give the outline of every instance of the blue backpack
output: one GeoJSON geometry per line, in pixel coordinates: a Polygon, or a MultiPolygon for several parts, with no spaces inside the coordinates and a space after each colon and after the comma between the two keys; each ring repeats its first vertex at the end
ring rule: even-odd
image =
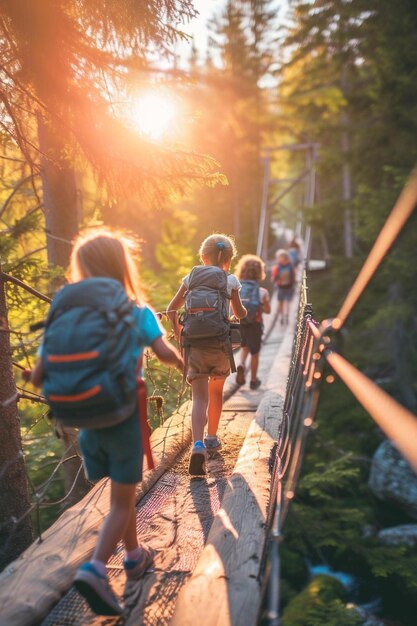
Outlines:
{"type": "Polygon", "coordinates": [[[113,278],[87,278],[80,282],[64,286],[54,298],[45,324],[45,332],[42,352],[43,374],[43,391],[54,415],[63,425],[86,428],[104,428],[120,423],[132,415],[136,405],[136,362],[138,334],[132,312],[134,304],[128,297],[121,283],[113,278]]]}
{"type": "Polygon", "coordinates": [[[240,293],[241,300],[244,306],[247,310],[247,316],[241,320],[241,324],[244,325],[260,321],[260,317],[262,306],[260,299],[260,290],[258,282],[255,280],[241,280],[242,287],[240,293]]]}

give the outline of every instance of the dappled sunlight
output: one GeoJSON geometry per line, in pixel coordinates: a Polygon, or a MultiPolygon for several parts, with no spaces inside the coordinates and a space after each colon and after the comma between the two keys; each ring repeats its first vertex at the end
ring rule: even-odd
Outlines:
{"type": "Polygon", "coordinates": [[[238,539],[239,535],[225,509],[221,508],[218,512],[218,516],[221,520],[225,529],[231,533],[235,539],[238,539]]]}

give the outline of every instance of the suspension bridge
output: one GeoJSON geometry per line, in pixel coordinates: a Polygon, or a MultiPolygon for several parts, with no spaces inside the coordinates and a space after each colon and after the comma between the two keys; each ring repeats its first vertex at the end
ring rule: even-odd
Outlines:
{"type": "MultiPolygon", "coordinates": [[[[186,470],[191,439],[189,400],[185,402],[153,432],[151,439],[157,467],[146,473],[137,493],[137,525],[139,538],[157,550],[154,567],[139,581],[126,583],[122,565],[123,552],[120,546],[110,561],[110,580],[115,591],[125,598],[125,613],[118,623],[185,626],[189,624],[252,626],[258,624],[279,625],[280,569],[279,546],[285,533],[285,522],[289,506],[295,495],[307,437],[313,425],[326,362],[348,387],[413,468],[417,471],[417,419],[340,355],[334,347],[333,336],[339,332],[416,205],[417,199],[417,179],[413,177],[402,193],[337,315],[319,325],[308,300],[305,273],[300,278],[297,297],[293,300],[288,327],[277,323],[276,302],[267,321],[259,372],[263,384],[259,391],[238,387],[231,376],[226,386],[220,433],[224,450],[209,459],[207,478],[190,478],[186,470]]],[[[70,508],[17,559],[7,566],[0,576],[0,622],[2,626],[40,624],[44,626],[63,625],[109,624],[109,618],[100,618],[91,613],[84,601],[71,586],[75,569],[91,555],[98,530],[109,509],[109,484],[103,479],[82,500],[70,508]]],[[[13,282],[23,289],[28,287],[6,274],[0,273],[1,283],[13,282]]],[[[11,401],[32,395],[19,388],[11,401]]],[[[262,234],[260,249],[266,248],[262,234]]],[[[266,219],[267,204],[262,219],[266,219]]]]}

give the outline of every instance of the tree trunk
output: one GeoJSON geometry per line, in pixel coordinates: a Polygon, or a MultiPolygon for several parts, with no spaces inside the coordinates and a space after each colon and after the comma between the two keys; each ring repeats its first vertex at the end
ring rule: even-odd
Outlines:
{"type": "Polygon", "coordinates": [[[232,176],[232,200],[233,232],[234,236],[238,241],[241,233],[240,222],[240,199],[239,186],[238,169],[236,159],[233,163],[232,176]]]}
{"type": "MultiPolygon", "coordinates": [[[[349,123],[349,118],[347,112],[343,111],[341,115],[341,121],[342,129],[340,142],[343,162],[342,169],[342,197],[344,204],[343,226],[344,236],[344,256],[349,259],[353,257],[353,236],[351,204],[352,197],[351,168],[349,160],[350,158],[350,143],[348,131],[349,123]]],[[[348,83],[347,76],[347,65],[343,64],[341,71],[341,88],[343,95],[347,98],[348,83]]]]}
{"type": "MultiPolygon", "coordinates": [[[[396,389],[398,390],[398,400],[411,411],[415,412],[417,407],[417,401],[414,389],[414,382],[409,363],[411,359],[410,342],[410,336],[404,323],[398,316],[393,321],[391,329],[391,352],[393,359],[396,389]]],[[[391,302],[398,306],[403,300],[401,296],[401,289],[399,284],[396,282],[389,286],[389,295],[391,302]]]]}
{"type": "Polygon", "coordinates": [[[22,447],[19,418],[16,399],[8,400],[16,397],[16,388],[12,368],[12,362],[5,290],[5,284],[0,266],[0,423],[1,434],[0,441],[0,569],[13,560],[24,550],[28,547],[33,540],[32,522],[30,513],[23,517],[30,510],[30,501],[22,447]]]}
{"type": "MultiPolygon", "coordinates": [[[[349,142],[349,137],[347,131],[343,129],[341,137],[341,147],[344,161],[342,167],[342,196],[344,203],[344,214],[343,218],[344,230],[344,251],[345,257],[349,259],[353,257],[353,240],[352,217],[350,203],[352,199],[351,180],[351,171],[348,154],[350,149],[349,142]]],[[[342,116],[342,124],[345,126],[348,122],[345,112],[342,116]]]]}
{"type": "MultiPolygon", "coordinates": [[[[72,247],[72,242],[78,231],[79,216],[80,211],[79,202],[80,196],[77,190],[75,172],[68,162],[63,159],[64,150],[51,123],[47,123],[39,117],[38,124],[39,146],[43,155],[41,163],[41,171],[46,232],[48,261],[51,265],[67,268],[72,247]]],[[[83,497],[90,487],[84,475],[79,457],[64,462],[63,467],[66,494],[70,494],[66,503],[70,505],[76,502],[83,497]]],[[[72,457],[78,452],[77,435],[75,429],[65,428],[61,432],[64,450],[68,450],[64,455],[63,459],[72,457]]]]}
{"type": "Polygon", "coordinates": [[[66,268],[68,264],[71,251],[71,243],[78,231],[79,215],[79,195],[77,191],[75,174],[73,169],[63,157],[64,147],[59,140],[51,124],[38,117],[38,126],[39,146],[43,156],[41,162],[41,171],[47,244],[48,262],[66,268]]]}

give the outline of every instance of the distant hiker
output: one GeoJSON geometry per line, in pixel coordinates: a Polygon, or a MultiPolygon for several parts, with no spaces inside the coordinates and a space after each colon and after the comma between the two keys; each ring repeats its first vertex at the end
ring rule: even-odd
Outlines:
{"type": "Polygon", "coordinates": [[[152,548],[137,544],[135,502],[136,484],[142,480],[143,441],[137,407],[140,395],[136,393],[136,369],[145,347],[150,346],[160,360],[183,371],[183,361],[178,351],[165,340],[163,332],[152,310],[143,302],[131,253],[132,242],[118,233],[97,229],[77,239],[72,252],[69,271],[70,284],[62,288],[54,298],[46,323],[45,335],[38,362],[31,374],[32,384],[41,385],[56,417],[65,424],[80,427],[79,444],[87,477],[92,482],[108,476],[111,481],[111,509],[99,533],[91,561],[79,567],[73,583],[95,613],[102,615],[120,615],[122,609],[108,582],[106,565],[119,541],[123,540],[126,552],[123,564],[128,580],[136,580],[144,574],[154,560],[152,548]]]}
{"type": "Polygon", "coordinates": [[[281,321],[281,325],[288,324],[288,315],[289,303],[292,299],[294,291],[295,279],[295,274],[293,265],[289,254],[285,249],[281,249],[276,252],[276,257],[277,263],[272,269],[271,276],[278,288],[278,317],[281,321]]]}
{"type": "Polygon", "coordinates": [[[291,261],[294,267],[294,269],[298,269],[297,268],[301,262],[301,253],[300,246],[296,240],[295,237],[290,243],[288,249],[291,261]]]}
{"type": "Polygon", "coordinates": [[[242,286],[240,294],[242,302],[248,312],[246,317],[242,319],[240,331],[242,339],[241,350],[241,362],[237,369],[236,381],[240,385],[245,384],[245,365],[249,352],[251,356],[250,365],[250,388],[254,390],[260,386],[261,382],[257,377],[263,329],[263,313],[269,314],[271,310],[268,290],[258,284],[265,279],[265,266],[261,258],[255,255],[247,254],[241,258],[234,273],[240,281],[242,286]]]}
{"type": "Polygon", "coordinates": [[[234,365],[230,334],[229,314],[230,304],[235,316],[240,319],[246,316],[246,310],[242,304],[239,294],[241,286],[237,278],[229,272],[231,262],[236,254],[235,244],[231,238],[222,234],[213,234],[205,239],[201,245],[199,252],[202,265],[194,267],[190,273],[183,279],[181,286],[168,307],[167,314],[173,326],[174,331],[183,348],[187,380],[192,388],[192,422],[193,444],[188,471],[192,475],[201,475],[206,473],[207,450],[211,451],[220,450],[221,444],[217,432],[222,409],[224,382],[234,365]],[[179,319],[176,311],[185,305],[185,312],[179,319]],[[208,422],[207,435],[203,440],[206,421],[208,422]]]}

